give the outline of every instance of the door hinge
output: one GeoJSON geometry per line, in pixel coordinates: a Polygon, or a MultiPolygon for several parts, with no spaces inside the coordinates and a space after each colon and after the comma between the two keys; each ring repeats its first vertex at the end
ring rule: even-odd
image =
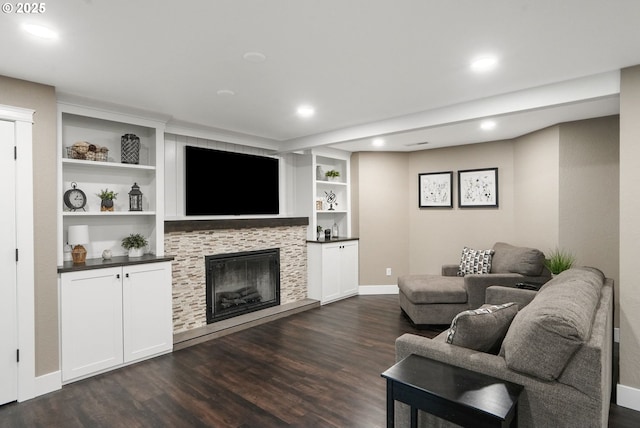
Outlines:
{"type": "Polygon", "coordinates": [[[20,261],[19,260],[19,253],[17,247],[15,250],[15,254],[16,262],[20,261]]]}
{"type": "Polygon", "coordinates": [[[16,356],[17,360],[15,361],[20,362],[20,356],[19,349],[17,349],[16,352],[16,356]]]}

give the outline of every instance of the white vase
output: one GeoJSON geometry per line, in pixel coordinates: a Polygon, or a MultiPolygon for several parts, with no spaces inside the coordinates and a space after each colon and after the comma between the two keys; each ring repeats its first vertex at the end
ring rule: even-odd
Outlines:
{"type": "Polygon", "coordinates": [[[130,248],[128,254],[129,257],[140,257],[144,255],[144,248],[130,248]]]}

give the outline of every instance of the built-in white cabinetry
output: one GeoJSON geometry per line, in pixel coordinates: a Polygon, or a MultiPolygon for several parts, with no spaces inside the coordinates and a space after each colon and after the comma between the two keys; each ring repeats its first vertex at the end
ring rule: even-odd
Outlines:
{"type": "Polygon", "coordinates": [[[58,265],[62,266],[69,225],[88,225],[90,241],[83,246],[87,249],[87,258],[100,258],[103,251],[108,248],[115,256],[127,254],[121,246],[122,239],[132,233],[141,233],[149,240],[147,252],[160,256],[164,255],[164,122],[95,108],[60,102],[58,108],[58,265]],[[121,138],[126,134],[135,134],[140,140],[138,164],[123,163],[121,138]],[[65,206],[62,195],[72,187],[72,183],[86,194],[87,201],[86,206],[74,211],[65,206]],[[113,211],[101,211],[98,193],[106,188],[117,193],[113,211]],[[135,182],[142,193],[142,211],[130,211],[129,194],[135,182]],[[70,149],[78,142],[87,142],[95,152],[83,159],[70,149]]]}
{"type": "Polygon", "coordinates": [[[171,261],[150,261],[143,263],[118,265],[117,259],[110,267],[76,270],[70,267],[60,273],[60,313],[62,376],[63,383],[76,380],[146,358],[172,351],[171,261]]]}
{"type": "MultiPolygon", "coordinates": [[[[296,213],[310,218],[307,239],[315,241],[318,237],[318,229],[325,230],[337,226],[338,232],[338,238],[351,237],[350,182],[350,153],[337,150],[325,149],[321,150],[311,150],[296,156],[296,213]],[[340,175],[335,178],[330,178],[325,175],[327,171],[337,171],[340,175]]],[[[323,233],[320,239],[324,239],[323,233]]]]}
{"type": "Polygon", "coordinates": [[[307,245],[308,249],[308,298],[319,300],[322,304],[358,294],[358,239],[349,239],[341,240],[332,241],[309,241],[307,245]]]}

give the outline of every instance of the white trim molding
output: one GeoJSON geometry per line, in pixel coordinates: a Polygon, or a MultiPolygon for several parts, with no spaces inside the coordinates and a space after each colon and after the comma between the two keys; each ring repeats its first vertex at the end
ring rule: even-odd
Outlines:
{"type": "Polygon", "coordinates": [[[34,392],[36,396],[47,394],[54,391],[60,390],[62,387],[62,375],[61,371],[55,371],[35,378],[35,387],[34,392]]]}
{"type": "Polygon", "coordinates": [[[395,283],[391,285],[360,285],[358,293],[360,295],[373,295],[394,294],[398,294],[398,287],[395,283]]]}
{"type": "Polygon", "coordinates": [[[620,406],[628,408],[636,411],[640,411],[640,389],[635,388],[620,384],[617,384],[616,397],[616,404],[620,406]]]}

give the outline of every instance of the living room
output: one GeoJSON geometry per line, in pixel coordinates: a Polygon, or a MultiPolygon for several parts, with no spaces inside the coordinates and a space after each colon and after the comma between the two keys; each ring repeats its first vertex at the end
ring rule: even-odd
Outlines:
{"type": "MultiPolygon", "coordinates": [[[[637,197],[634,186],[639,174],[636,141],[640,133],[633,120],[639,108],[640,70],[629,59],[619,73],[619,114],[565,122],[539,128],[512,138],[486,140],[486,136],[478,137],[474,144],[404,152],[394,151],[356,150],[351,156],[352,218],[351,233],[360,239],[359,282],[362,294],[388,292],[394,287],[397,276],[406,273],[437,272],[442,264],[455,261],[464,245],[487,247],[500,240],[532,246],[547,251],[560,247],[573,250],[580,264],[597,266],[616,281],[615,326],[619,331],[621,370],[619,388],[627,398],[627,407],[639,409],[640,370],[634,356],[638,354],[637,326],[638,300],[634,258],[637,248],[638,227],[635,220],[637,197]],[[418,209],[418,173],[452,171],[494,167],[499,171],[499,209],[460,209],[455,202],[452,209],[418,209]],[[393,274],[387,275],[386,268],[391,268],[393,274]]],[[[55,212],[61,201],[55,188],[56,174],[57,106],[60,88],[48,81],[2,67],[0,89],[3,104],[36,110],[33,128],[34,208],[35,263],[34,374],[39,379],[60,370],[56,270],[58,249],[55,212]]],[[[398,110],[389,116],[402,114],[398,110]]]]}

